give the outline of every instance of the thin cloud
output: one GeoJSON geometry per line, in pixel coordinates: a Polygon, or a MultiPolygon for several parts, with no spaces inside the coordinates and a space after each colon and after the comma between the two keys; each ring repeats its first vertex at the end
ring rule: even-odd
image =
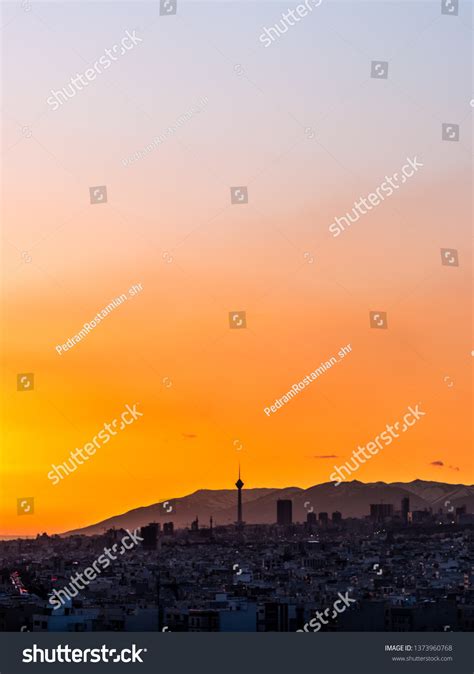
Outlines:
{"type": "Polygon", "coordinates": [[[332,455],[316,455],[312,458],[319,459],[325,459],[338,458],[338,455],[330,454],[332,455]]]}
{"type": "Polygon", "coordinates": [[[439,460],[435,460],[437,461],[433,461],[429,464],[431,465],[439,467],[443,467],[444,466],[444,462],[439,460]]]}
{"type": "Polygon", "coordinates": [[[197,435],[196,434],[188,433],[182,433],[182,436],[185,438],[189,439],[193,439],[197,437],[197,435]]]}

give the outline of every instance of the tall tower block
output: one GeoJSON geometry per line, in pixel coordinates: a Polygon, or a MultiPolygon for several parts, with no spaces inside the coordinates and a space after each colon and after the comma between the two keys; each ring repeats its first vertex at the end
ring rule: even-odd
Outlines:
{"type": "Polygon", "coordinates": [[[244,523],[242,516],[242,489],[244,485],[243,481],[241,480],[240,473],[240,464],[239,466],[239,473],[237,482],[235,484],[238,490],[237,514],[237,519],[236,523],[238,527],[242,527],[244,523]]]}

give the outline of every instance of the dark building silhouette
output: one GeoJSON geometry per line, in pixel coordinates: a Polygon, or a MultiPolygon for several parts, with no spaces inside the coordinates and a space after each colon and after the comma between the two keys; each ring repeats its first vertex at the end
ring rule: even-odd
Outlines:
{"type": "Polygon", "coordinates": [[[402,520],[406,525],[408,522],[408,515],[410,508],[410,504],[409,497],[404,497],[401,502],[401,512],[402,520]]]}
{"type": "Polygon", "coordinates": [[[277,499],[277,525],[288,525],[292,524],[292,501],[288,499],[277,499]]]}
{"type": "Polygon", "coordinates": [[[380,504],[370,504],[370,518],[377,522],[383,522],[385,518],[393,517],[393,504],[386,504],[382,503],[380,504]]]}
{"type": "Polygon", "coordinates": [[[160,530],[160,523],[151,523],[146,526],[141,528],[142,546],[145,550],[157,550],[157,544],[158,534],[160,530]]]}
{"type": "Polygon", "coordinates": [[[115,543],[120,541],[120,540],[126,532],[125,530],[121,528],[117,529],[114,527],[107,530],[105,535],[108,547],[111,547],[115,543]]]}
{"type": "Polygon", "coordinates": [[[267,601],[264,605],[262,613],[257,618],[259,630],[267,632],[289,632],[289,626],[288,605],[277,601],[267,601]]]}
{"type": "Polygon", "coordinates": [[[328,524],[329,519],[328,514],[327,512],[320,512],[318,517],[319,521],[322,526],[327,526],[328,524]]]}
{"type": "Polygon", "coordinates": [[[456,507],[455,513],[457,518],[461,517],[461,516],[466,514],[467,508],[466,510],[466,505],[463,505],[459,507],[456,507]]]}
{"type": "Polygon", "coordinates": [[[242,516],[242,489],[244,485],[243,481],[241,480],[240,473],[240,464],[239,466],[239,474],[237,482],[235,484],[238,490],[237,516],[237,520],[236,523],[239,528],[243,526],[244,522],[242,516]]]}
{"type": "Polygon", "coordinates": [[[342,516],[341,512],[337,511],[336,511],[332,513],[332,523],[336,525],[341,523],[342,521],[342,516]]]}
{"type": "Polygon", "coordinates": [[[163,524],[163,534],[166,535],[173,535],[174,533],[174,526],[173,522],[168,522],[163,524]]]}
{"type": "Polygon", "coordinates": [[[191,531],[198,531],[199,529],[199,523],[198,516],[196,516],[196,518],[191,524],[191,531]]]}
{"type": "Polygon", "coordinates": [[[409,522],[414,523],[421,523],[426,522],[430,519],[431,515],[429,510],[426,509],[421,511],[410,511],[408,516],[409,522]]]}
{"type": "Polygon", "coordinates": [[[312,512],[310,512],[307,514],[307,518],[306,520],[308,525],[311,526],[315,526],[317,523],[317,518],[316,513],[312,512]]]}

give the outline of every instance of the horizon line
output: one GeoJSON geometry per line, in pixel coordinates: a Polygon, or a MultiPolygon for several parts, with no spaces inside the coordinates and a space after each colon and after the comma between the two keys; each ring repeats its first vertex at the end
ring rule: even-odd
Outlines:
{"type": "MultiPolygon", "coordinates": [[[[137,506],[118,514],[112,515],[96,522],[58,533],[46,534],[51,536],[55,535],[64,536],[72,532],[97,526],[109,520],[126,515],[134,511],[151,507],[167,501],[185,498],[201,491],[225,491],[234,492],[236,488],[220,489],[215,489],[201,488],[185,494],[181,496],[170,497],[161,501],[155,501],[147,505],[137,506]]],[[[422,482],[474,488],[474,484],[467,484],[459,482],[455,483],[435,480],[427,480],[420,478],[415,478],[407,482],[398,481],[394,482],[387,482],[380,480],[369,482],[365,482],[356,479],[343,481],[340,485],[358,483],[364,485],[384,484],[388,486],[397,484],[404,485],[411,484],[415,482],[422,482]]],[[[249,491],[259,489],[266,489],[276,491],[281,491],[287,489],[297,489],[303,492],[316,487],[334,483],[330,481],[316,483],[307,488],[294,486],[280,487],[249,487],[242,491],[249,491]]],[[[34,538],[47,532],[37,530],[36,534],[17,535],[0,533],[0,540],[11,539],[34,538]]]]}

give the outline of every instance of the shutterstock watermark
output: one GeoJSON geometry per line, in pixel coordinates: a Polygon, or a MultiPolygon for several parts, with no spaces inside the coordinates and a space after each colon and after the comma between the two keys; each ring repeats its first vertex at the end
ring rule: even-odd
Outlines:
{"type": "Polygon", "coordinates": [[[105,318],[112,312],[128,299],[128,297],[133,297],[141,292],[143,288],[141,283],[136,283],[128,290],[128,294],[123,293],[118,297],[114,299],[105,307],[98,312],[90,322],[85,323],[79,332],[71,337],[68,338],[64,344],[55,347],[59,355],[62,355],[62,352],[69,350],[83,339],[93,329],[105,318]]]}
{"type": "Polygon", "coordinates": [[[125,35],[118,44],[113,45],[111,49],[106,48],[104,55],[94,62],[91,68],[86,69],[84,73],[76,73],[76,75],[70,78],[70,82],[59,90],[51,90],[51,95],[47,99],[48,104],[54,112],[69,99],[74,97],[77,93],[81,91],[97,78],[96,77],[109,68],[118,58],[134,48],[138,44],[142,42],[142,38],[137,36],[135,30],[132,31],[126,30],[125,35]]]}
{"type": "Polygon", "coordinates": [[[316,370],[307,375],[299,382],[292,385],[291,389],[284,394],[281,398],[275,400],[273,404],[264,408],[264,411],[267,416],[278,411],[283,405],[287,403],[306,387],[336,364],[340,362],[347,355],[351,352],[351,345],[349,344],[340,349],[338,353],[338,358],[331,356],[325,363],[321,363],[316,370]]]}
{"type": "MultiPolygon", "coordinates": [[[[82,464],[95,454],[97,450],[103,445],[108,443],[112,437],[117,435],[117,429],[118,420],[114,418],[111,423],[104,423],[102,429],[93,437],[92,442],[87,442],[83,448],[78,448],[70,452],[70,458],[57,466],[52,464],[52,469],[47,476],[50,481],[55,485],[76,470],[78,466],[82,464]],[[60,474],[62,470],[64,475],[60,474]]],[[[122,431],[128,426],[134,423],[138,418],[143,417],[143,413],[137,411],[137,402],[131,407],[127,404],[124,411],[120,416],[121,422],[118,431],[122,431]]]]}
{"type": "Polygon", "coordinates": [[[25,648],[22,652],[22,662],[26,664],[33,663],[89,663],[111,662],[116,663],[133,663],[138,662],[143,663],[141,653],[146,652],[147,648],[137,648],[136,644],[132,644],[130,648],[124,648],[120,650],[103,645],[99,648],[71,648],[68,644],[56,646],[52,648],[46,648],[40,647],[35,643],[32,648],[25,648]]]}
{"type": "Polygon", "coordinates": [[[112,548],[104,547],[104,554],[100,555],[92,564],[81,572],[78,572],[70,578],[70,583],[66,586],[59,590],[54,589],[50,598],[49,602],[55,610],[59,608],[67,602],[77,596],[80,591],[83,590],[114,561],[117,559],[117,555],[112,553],[118,552],[119,555],[123,555],[126,551],[130,550],[144,540],[142,537],[137,534],[138,529],[131,533],[127,528],[127,533],[120,541],[121,546],[118,551],[118,543],[113,544],[112,548]],[[125,543],[129,538],[131,542],[130,546],[125,543]]]}
{"type": "Polygon", "coordinates": [[[324,612],[316,611],[316,617],[312,619],[304,625],[303,629],[296,631],[299,632],[309,632],[311,631],[316,632],[320,630],[323,625],[327,625],[330,621],[325,619],[330,616],[330,619],[335,619],[340,614],[344,612],[352,603],[356,603],[356,600],[349,597],[349,593],[347,590],[344,595],[339,592],[338,595],[339,598],[333,602],[331,615],[329,615],[331,608],[326,608],[324,612]]]}
{"type": "Polygon", "coordinates": [[[347,228],[359,220],[360,216],[366,214],[381,203],[385,198],[393,195],[394,191],[400,188],[400,183],[403,184],[419,170],[425,164],[419,163],[416,156],[412,159],[407,157],[407,163],[402,166],[401,171],[401,176],[397,171],[391,176],[385,176],[385,180],[372,192],[356,201],[351,211],[352,215],[348,212],[344,215],[336,218],[334,222],[329,225],[329,230],[335,238],[340,235],[347,228]]]}
{"type": "Polygon", "coordinates": [[[203,97],[197,104],[193,105],[184,113],[177,118],[174,123],[159,135],[153,138],[152,142],[147,145],[143,149],[136,152],[128,158],[122,159],[122,165],[125,167],[140,160],[149,154],[166,140],[172,136],[188,121],[194,116],[202,111],[208,102],[207,97],[203,97]]]}
{"type": "Polygon", "coordinates": [[[386,423],[386,430],[375,437],[373,441],[368,442],[366,446],[360,446],[352,452],[353,457],[351,460],[340,466],[334,466],[335,471],[329,477],[330,481],[334,482],[336,488],[363,464],[377,454],[380,450],[389,445],[396,439],[400,437],[399,429],[403,434],[416,424],[419,419],[427,414],[419,409],[421,402],[414,407],[410,406],[404,416],[402,422],[397,421],[392,425],[386,423]],[[343,475],[345,470],[347,477],[343,475]],[[400,423],[404,425],[400,428],[400,423]],[[411,423],[408,418],[412,419],[411,423]],[[368,456],[365,452],[369,452],[368,456]]]}
{"type": "Polygon", "coordinates": [[[305,0],[304,4],[299,4],[293,9],[287,9],[286,12],[283,12],[279,21],[269,28],[264,27],[262,33],[259,38],[259,41],[263,43],[265,47],[268,47],[282,35],[288,31],[289,27],[293,27],[297,23],[313,11],[313,9],[321,5],[322,0],[305,0]]]}

